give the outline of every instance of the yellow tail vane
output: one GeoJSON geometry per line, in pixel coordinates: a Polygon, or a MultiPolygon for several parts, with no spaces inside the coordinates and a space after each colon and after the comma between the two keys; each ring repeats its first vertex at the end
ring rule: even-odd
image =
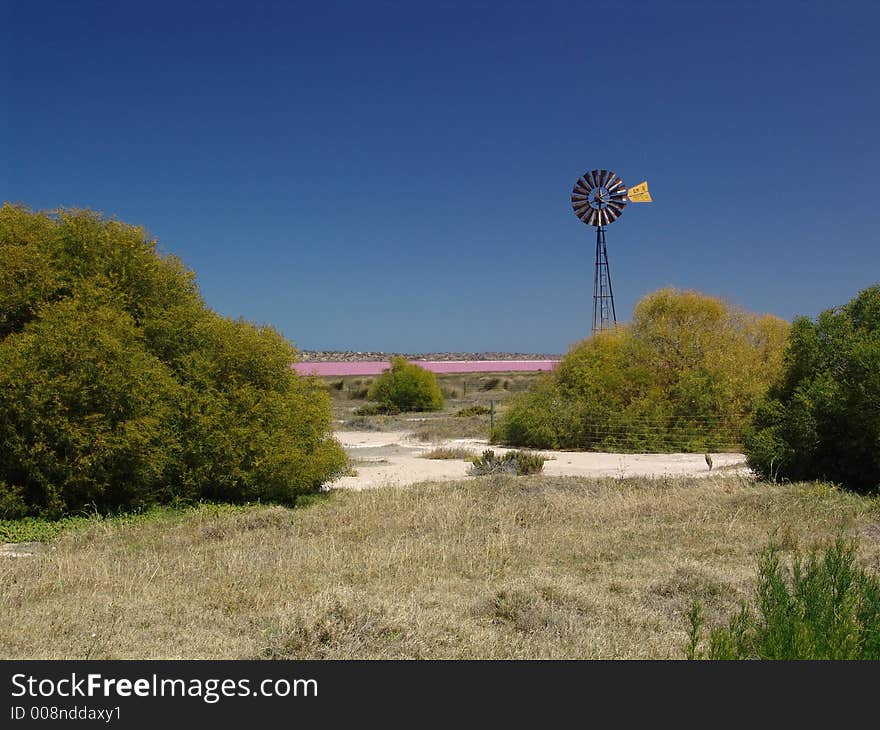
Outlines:
{"type": "Polygon", "coordinates": [[[627,197],[629,201],[635,203],[652,202],[652,198],[648,188],[647,180],[640,183],[630,188],[627,193],[627,197]]]}

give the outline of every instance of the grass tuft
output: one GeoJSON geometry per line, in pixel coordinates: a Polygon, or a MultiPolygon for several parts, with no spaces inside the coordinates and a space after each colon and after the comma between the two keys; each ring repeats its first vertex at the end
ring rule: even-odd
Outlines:
{"type": "Polygon", "coordinates": [[[421,458],[441,460],[470,460],[474,458],[474,452],[466,448],[460,447],[438,447],[421,454],[421,458]]]}

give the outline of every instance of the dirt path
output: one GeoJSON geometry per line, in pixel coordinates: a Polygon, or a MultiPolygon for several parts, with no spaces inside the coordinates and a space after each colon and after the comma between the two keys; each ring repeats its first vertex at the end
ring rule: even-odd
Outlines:
{"type": "MultiPolygon", "coordinates": [[[[358,490],[390,485],[404,486],[424,481],[456,480],[466,477],[469,464],[463,460],[438,460],[422,458],[424,453],[440,446],[465,448],[477,455],[489,447],[500,453],[508,449],[488,446],[487,441],[478,439],[452,439],[433,444],[415,440],[409,432],[363,432],[341,431],[335,434],[351,457],[357,475],[342,478],[333,483],[332,487],[358,490]]],[[[646,476],[704,476],[722,474],[748,474],[743,455],[726,453],[712,455],[714,467],[710,473],[703,454],[629,454],[561,451],[541,451],[549,460],[545,463],[544,473],[551,476],[623,477],[646,476]]]]}

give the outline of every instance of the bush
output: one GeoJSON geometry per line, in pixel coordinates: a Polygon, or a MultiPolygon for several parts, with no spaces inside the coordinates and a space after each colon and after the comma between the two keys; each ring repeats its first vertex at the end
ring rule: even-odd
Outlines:
{"type": "Polygon", "coordinates": [[[527,475],[541,473],[545,460],[542,455],[518,451],[509,451],[500,456],[496,456],[493,450],[486,450],[481,457],[474,458],[469,473],[475,476],[481,476],[495,474],[527,475]]]}
{"type": "Polygon", "coordinates": [[[161,255],[143,230],[83,210],[40,215],[8,204],[0,210],[0,259],[4,262],[0,292],[0,518],[26,514],[54,517],[87,509],[114,510],[201,499],[293,501],[298,494],[314,490],[345,468],[345,453],[331,437],[329,396],[315,381],[297,377],[290,367],[297,353],[275,330],[221,317],[208,309],[198,292],[193,275],[175,258],[161,255]]]}
{"type": "Polygon", "coordinates": [[[401,411],[431,411],[443,409],[444,403],[443,397],[434,374],[414,364],[410,363],[403,357],[394,357],[390,369],[384,372],[374,380],[369,389],[368,398],[388,407],[394,407],[401,411]]]}
{"type": "Polygon", "coordinates": [[[834,481],[856,491],[870,491],[880,487],[880,284],[863,291],[848,304],[838,309],[822,312],[815,323],[800,317],[793,325],[785,355],[783,370],[758,409],[745,441],[749,465],[764,478],[799,480],[817,479],[834,481]]]}
{"type": "Polygon", "coordinates": [[[592,337],[572,347],[555,371],[542,378],[531,390],[515,397],[492,435],[500,443],[531,447],[662,452],[667,451],[709,452],[737,449],[750,415],[781,366],[783,347],[789,325],[778,318],[747,313],[719,299],[695,293],[665,289],[645,297],[636,305],[632,323],[592,337]]]}
{"type": "Polygon", "coordinates": [[[745,605],[729,621],[727,626],[718,627],[709,632],[707,649],[703,649],[704,635],[702,612],[698,603],[691,608],[690,640],[686,650],[688,658],[737,659],[831,660],[855,659],[880,660],[880,580],[857,563],[855,545],[840,538],[822,553],[815,549],[804,559],[797,557],[791,569],[782,568],[777,547],[772,547],[765,552],[760,562],[756,600],[757,612],[745,605]]]}

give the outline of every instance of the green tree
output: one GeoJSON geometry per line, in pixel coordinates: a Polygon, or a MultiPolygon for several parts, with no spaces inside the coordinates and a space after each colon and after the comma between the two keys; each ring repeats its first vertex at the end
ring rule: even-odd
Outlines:
{"type": "Polygon", "coordinates": [[[794,480],[827,479],[859,491],[869,491],[880,487],[880,284],[863,291],[847,305],[821,313],[815,322],[803,317],[794,322],[785,353],[783,370],[756,412],[752,426],[746,435],[746,453],[751,467],[764,477],[794,480]]]}
{"type": "Polygon", "coordinates": [[[444,401],[434,373],[409,362],[404,357],[396,357],[392,359],[391,367],[374,380],[368,392],[368,398],[383,405],[393,407],[401,411],[429,411],[443,409],[444,401]]]}

